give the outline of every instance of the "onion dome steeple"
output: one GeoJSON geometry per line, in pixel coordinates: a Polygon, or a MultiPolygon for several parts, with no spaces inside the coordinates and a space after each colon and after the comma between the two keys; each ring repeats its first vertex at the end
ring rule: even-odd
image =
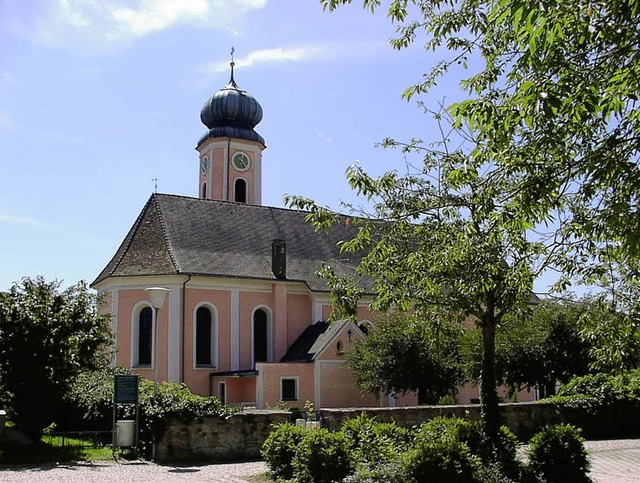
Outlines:
{"type": "Polygon", "coordinates": [[[258,142],[265,146],[264,139],[253,129],[262,120],[263,112],[261,107],[257,100],[247,92],[239,88],[234,79],[234,63],[232,59],[231,64],[231,76],[228,84],[213,95],[210,99],[206,101],[201,111],[201,120],[209,130],[199,141],[198,146],[206,140],[212,138],[224,137],[235,138],[258,142]]]}

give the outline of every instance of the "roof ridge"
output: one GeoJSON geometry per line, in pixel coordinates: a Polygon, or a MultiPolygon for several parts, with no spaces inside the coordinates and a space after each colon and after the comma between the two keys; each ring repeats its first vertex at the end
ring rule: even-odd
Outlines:
{"type": "Polygon", "coordinates": [[[182,273],[174,254],[173,248],[170,242],[167,234],[162,212],[157,193],[152,194],[152,198],[155,202],[156,208],[161,229],[162,236],[166,246],[169,257],[173,266],[177,273],[182,273]]]}
{"type": "MultiPolygon", "coordinates": [[[[227,200],[210,199],[206,199],[193,196],[167,193],[154,193],[156,196],[177,198],[194,201],[216,203],[226,204],[256,209],[275,210],[293,213],[311,213],[311,210],[305,210],[289,208],[278,206],[264,205],[260,205],[240,202],[227,200]]],[[[328,209],[341,216],[349,218],[360,218],[356,215],[352,215],[336,211],[330,208],[328,209]]]]}
{"type": "Polygon", "coordinates": [[[92,285],[103,279],[113,275],[118,268],[123,259],[127,253],[133,241],[142,221],[148,210],[153,197],[153,194],[147,201],[145,205],[136,219],[133,225],[130,229],[114,255],[105,268],[109,267],[113,263],[111,270],[103,276],[104,269],[92,283],[92,285]]]}

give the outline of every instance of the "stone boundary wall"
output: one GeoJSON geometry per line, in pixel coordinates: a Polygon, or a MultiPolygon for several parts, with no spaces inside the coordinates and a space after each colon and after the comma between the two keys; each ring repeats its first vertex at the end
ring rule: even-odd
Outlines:
{"type": "MultiPolygon", "coordinates": [[[[262,445],[275,424],[294,421],[300,415],[287,411],[263,410],[247,410],[227,418],[209,417],[190,423],[175,420],[167,421],[166,429],[156,448],[156,461],[222,461],[259,459],[262,445]]],[[[403,427],[413,427],[437,416],[455,416],[471,419],[480,419],[480,405],[452,405],[391,408],[362,408],[324,409],[319,411],[321,426],[331,430],[338,430],[344,421],[364,413],[380,422],[394,422],[403,427]]],[[[554,404],[532,402],[524,403],[500,404],[502,421],[522,439],[527,438],[545,425],[564,421],[554,404]]]]}
{"type": "MultiPolygon", "coordinates": [[[[322,410],[322,426],[330,430],[338,430],[347,419],[353,418],[363,413],[379,422],[394,422],[400,426],[410,428],[438,416],[457,417],[474,420],[480,420],[480,405],[425,406],[393,408],[368,408],[326,409],[322,410]]],[[[500,404],[502,423],[521,438],[527,438],[536,432],[545,425],[562,422],[563,418],[553,404],[534,402],[500,404]]]]}

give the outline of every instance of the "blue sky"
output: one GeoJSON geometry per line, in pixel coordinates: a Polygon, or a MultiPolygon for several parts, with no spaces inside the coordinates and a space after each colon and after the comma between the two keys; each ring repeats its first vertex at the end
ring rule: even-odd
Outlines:
{"type": "MultiPolygon", "coordinates": [[[[437,136],[434,125],[415,103],[400,99],[404,89],[421,78],[435,60],[418,45],[399,52],[388,45],[395,29],[381,11],[375,15],[361,9],[359,1],[327,14],[316,0],[0,0],[0,291],[22,277],[41,275],[70,285],[82,279],[91,282],[111,258],[152,192],[157,177],[159,192],[197,196],[198,160],[195,144],[205,130],[198,116],[205,101],[228,82],[231,46],[235,47],[236,81],[262,104],[265,117],[256,129],[268,144],[263,159],[263,204],[281,207],[284,193],[302,195],[338,209],[341,201],[356,200],[345,181],[344,170],[356,161],[373,174],[403,167],[402,154],[373,147],[388,135],[404,141],[416,136],[429,141],[437,136]]],[[[449,100],[459,97],[451,81],[422,100],[434,107],[445,95],[449,100]]]]}

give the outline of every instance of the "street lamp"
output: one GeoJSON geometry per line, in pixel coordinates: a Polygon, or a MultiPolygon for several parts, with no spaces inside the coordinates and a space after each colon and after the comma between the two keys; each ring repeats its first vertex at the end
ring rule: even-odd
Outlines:
{"type": "Polygon", "coordinates": [[[154,363],[154,397],[157,393],[158,360],[157,353],[158,355],[158,313],[164,303],[166,296],[170,289],[161,287],[151,287],[144,290],[148,292],[151,304],[153,308],[153,317],[152,324],[154,331],[154,355],[153,359],[154,363]]]}

